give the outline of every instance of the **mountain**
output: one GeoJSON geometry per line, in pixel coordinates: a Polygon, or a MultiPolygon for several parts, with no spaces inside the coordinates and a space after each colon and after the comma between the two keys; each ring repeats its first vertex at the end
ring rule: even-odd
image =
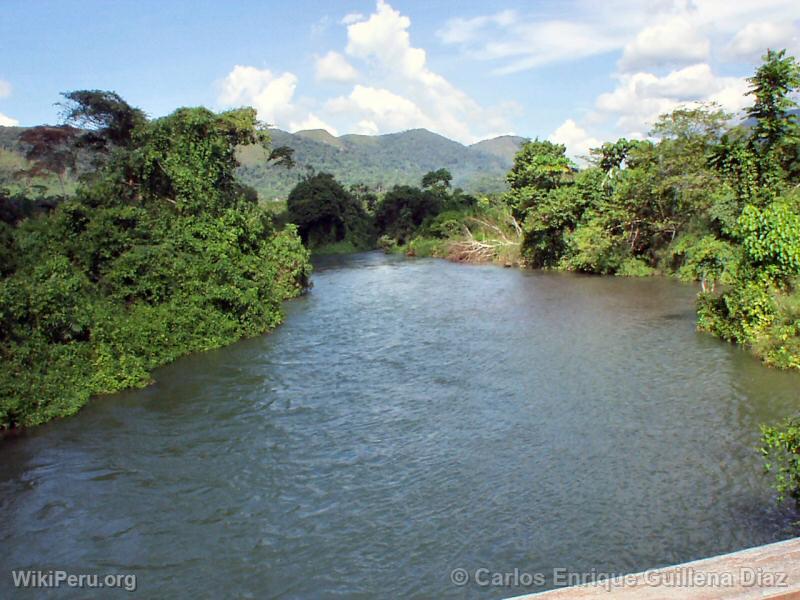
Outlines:
{"type": "Polygon", "coordinates": [[[467,146],[424,129],[415,129],[397,133],[374,136],[350,134],[336,137],[323,130],[300,131],[293,134],[277,129],[271,129],[272,146],[287,146],[294,149],[295,167],[290,170],[278,166],[266,164],[264,153],[258,148],[244,148],[239,151],[241,180],[258,190],[261,196],[267,198],[284,198],[309,167],[331,173],[345,185],[363,183],[374,189],[385,190],[397,184],[418,185],[423,175],[429,171],[446,167],[453,176],[453,184],[473,193],[492,193],[506,190],[505,176],[512,164],[514,155],[525,140],[517,137],[505,136],[467,146]]]}
{"type": "MultiPolygon", "coordinates": [[[[279,129],[271,129],[272,147],[287,146],[294,149],[295,167],[291,169],[266,163],[267,153],[257,145],[238,148],[237,156],[241,164],[239,175],[242,182],[255,188],[261,197],[267,199],[283,199],[310,168],[331,173],[346,186],[362,183],[379,192],[398,184],[418,185],[426,172],[444,167],[453,174],[453,185],[472,193],[497,193],[506,190],[505,176],[512,164],[514,155],[526,139],[513,136],[503,136],[466,146],[425,129],[415,129],[397,133],[374,136],[351,134],[336,137],[321,128],[290,133],[279,129]]],[[[0,127],[0,185],[11,184],[13,172],[25,164],[17,138],[24,129],[17,127],[0,127]]]]}
{"type": "Polygon", "coordinates": [[[469,148],[501,158],[511,164],[516,154],[520,148],[529,139],[517,136],[505,135],[481,141],[471,145],[469,148]]]}

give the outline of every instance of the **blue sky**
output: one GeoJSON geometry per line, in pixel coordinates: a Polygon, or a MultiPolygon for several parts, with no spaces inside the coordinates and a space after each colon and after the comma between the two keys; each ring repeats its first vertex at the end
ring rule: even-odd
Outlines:
{"type": "Polygon", "coordinates": [[[156,118],[184,105],[204,105],[217,109],[243,105],[255,105],[262,119],[287,130],[324,127],[335,133],[384,133],[422,126],[466,143],[503,133],[547,137],[567,144],[574,155],[607,138],[645,135],[654,117],[684,102],[715,101],[733,112],[745,106],[746,78],[767,46],[800,50],[800,2],[780,0],[695,0],[494,2],[377,0],[360,2],[147,0],[6,0],[0,9],[0,123],[29,125],[58,121],[56,102],[61,91],[87,88],[112,89],[156,118]]]}

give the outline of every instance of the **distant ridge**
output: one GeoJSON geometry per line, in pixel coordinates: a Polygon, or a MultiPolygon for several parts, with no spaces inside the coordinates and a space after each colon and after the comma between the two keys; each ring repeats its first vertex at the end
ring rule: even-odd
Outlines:
{"type": "MultiPolygon", "coordinates": [[[[267,199],[283,199],[309,169],[330,172],[346,186],[362,183],[378,191],[384,191],[398,184],[418,185],[423,175],[429,171],[446,167],[453,176],[453,184],[471,193],[500,193],[506,189],[505,176],[513,162],[514,154],[526,140],[516,136],[502,136],[467,146],[425,129],[416,129],[377,136],[348,134],[336,137],[324,129],[311,129],[291,133],[278,129],[271,129],[272,145],[293,147],[296,166],[289,170],[266,162],[266,155],[262,148],[254,146],[239,148],[237,155],[242,165],[239,171],[241,181],[255,188],[261,197],[267,199]]],[[[24,127],[0,127],[0,185],[13,183],[13,173],[23,165],[22,150],[17,141],[24,127]]]]}
{"type": "Polygon", "coordinates": [[[481,141],[471,145],[470,148],[499,157],[511,163],[519,149],[528,139],[523,137],[508,135],[505,135],[481,141]]]}
{"type": "Polygon", "coordinates": [[[506,189],[505,176],[513,163],[513,157],[526,139],[515,136],[502,136],[467,146],[426,129],[414,129],[396,133],[377,135],[346,134],[337,137],[322,129],[305,130],[291,133],[278,129],[270,129],[273,146],[287,146],[294,149],[295,167],[290,170],[265,163],[263,154],[258,148],[243,148],[238,156],[242,164],[240,172],[242,181],[256,188],[264,199],[284,198],[310,166],[316,171],[329,172],[347,186],[361,182],[380,192],[398,184],[418,185],[423,175],[429,171],[446,167],[453,176],[453,184],[471,193],[500,193],[506,189]]]}
{"type": "Polygon", "coordinates": [[[303,130],[295,132],[293,135],[309,139],[321,143],[325,143],[340,149],[344,147],[344,143],[339,138],[334,136],[325,129],[311,129],[309,130],[303,130]]]}

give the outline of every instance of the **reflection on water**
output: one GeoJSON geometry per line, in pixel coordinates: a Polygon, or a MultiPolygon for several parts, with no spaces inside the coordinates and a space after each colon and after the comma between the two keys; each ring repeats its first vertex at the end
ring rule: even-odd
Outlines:
{"type": "Polygon", "coordinates": [[[792,515],[776,508],[754,451],[760,423],[789,415],[799,406],[800,376],[766,369],[744,352],[694,330],[693,287],[662,279],[634,280],[539,273],[368,254],[319,261],[312,293],[287,305],[287,322],[274,333],[180,361],[156,372],[157,383],[149,388],[98,399],[77,416],[0,442],[0,597],[8,594],[11,568],[65,568],[80,571],[137,573],[140,590],[149,596],[274,597],[503,597],[546,588],[552,568],[608,572],[633,571],[680,562],[789,537],[792,515]],[[529,589],[452,585],[449,572],[456,568],[548,573],[546,586],[529,589]]]}

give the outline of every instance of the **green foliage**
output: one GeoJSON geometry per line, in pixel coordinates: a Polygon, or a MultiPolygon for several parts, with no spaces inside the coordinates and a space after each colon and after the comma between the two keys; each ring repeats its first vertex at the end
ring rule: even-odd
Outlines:
{"type": "Polygon", "coordinates": [[[424,189],[432,189],[445,190],[450,188],[452,177],[451,173],[446,169],[437,169],[439,170],[429,172],[424,175],[421,182],[421,187],[424,189]]]}
{"type": "Polygon", "coordinates": [[[568,186],[554,189],[544,194],[536,205],[528,208],[524,224],[524,237],[522,245],[522,252],[527,264],[535,268],[555,267],[564,256],[569,246],[567,238],[582,216],[586,207],[585,197],[578,186],[568,186]]]}
{"type": "Polygon", "coordinates": [[[754,103],[746,113],[757,122],[753,130],[753,143],[764,145],[766,152],[786,141],[797,142],[797,117],[789,111],[797,105],[792,98],[792,94],[800,85],[800,67],[794,57],[786,55],[786,50],[774,51],[769,49],[754,76],[748,79],[751,88],[748,94],[754,96],[754,103]],[[786,137],[796,138],[790,141],[786,137]]]}
{"type": "Polygon", "coordinates": [[[764,208],[749,205],[745,207],[738,222],[741,239],[746,261],[753,267],[765,273],[773,279],[782,281],[800,274],[800,207],[797,202],[786,199],[777,201],[764,208]]]}
{"type": "Polygon", "coordinates": [[[560,263],[560,267],[570,270],[589,273],[606,274],[616,273],[620,266],[624,252],[622,239],[609,233],[600,219],[593,219],[580,225],[565,235],[565,251],[560,263]]]}
{"type": "Polygon", "coordinates": [[[711,234],[701,236],[686,234],[677,239],[675,243],[670,246],[671,264],[680,266],[676,272],[681,279],[701,282],[703,291],[714,291],[717,282],[730,283],[733,276],[731,272],[736,267],[737,255],[736,247],[729,242],[722,240],[711,234]]]}
{"type": "Polygon", "coordinates": [[[537,139],[526,143],[517,154],[514,160],[514,164],[506,177],[510,188],[505,201],[521,216],[528,208],[533,206],[548,192],[557,188],[568,180],[575,167],[565,155],[565,146],[547,141],[541,141],[537,139]]]}
{"type": "Polygon", "coordinates": [[[376,229],[381,236],[386,235],[393,239],[399,244],[404,244],[426,220],[436,216],[443,208],[443,197],[438,193],[409,186],[396,186],[386,194],[376,207],[375,218],[376,229]]]}
{"type": "Polygon", "coordinates": [[[347,241],[353,248],[364,249],[372,246],[373,240],[372,225],[366,212],[360,201],[343,187],[331,174],[319,173],[310,176],[298,183],[289,195],[287,202],[287,218],[297,226],[300,234],[305,243],[312,249],[347,241]]]}
{"type": "Polygon", "coordinates": [[[623,277],[647,277],[655,275],[657,271],[646,263],[643,259],[630,257],[623,260],[617,269],[615,275],[623,277]]]}
{"type": "MultiPolygon", "coordinates": [[[[0,428],[29,426],[74,413],[93,395],[148,383],[150,370],[187,353],[216,347],[271,329],[281,322],[281,301],[301,293],[309,283],[309,256],[293,226],[276,231],[269,212],[258,205],[251,193],[235,182],[235,146],[265,139],[250,108],[216,115],[204,109],[181,109],[167,117],[150,122],[138,119],[129,127],[112,119],[105,121],[112,149],[108,161],[80,187],[76,196],[59,204],[51,213],[25,218],[13,227],[3,224],[0,230],[0,251],[10,256],[0,279],[0,428]]],[[[103,93],[99,100],[112,102],[99,115],[121,109],[116,96],[103,93]]]]}
{"type": "Polygon", "coordinates": [[[790,418],[777,427],[767,426],[761,426],[761,444],[760,451],[764,458],[765,472],[775,474],[775,485],[780,502],[788,497],[792,498],[800,506],[800,418],[790,418]]]}

